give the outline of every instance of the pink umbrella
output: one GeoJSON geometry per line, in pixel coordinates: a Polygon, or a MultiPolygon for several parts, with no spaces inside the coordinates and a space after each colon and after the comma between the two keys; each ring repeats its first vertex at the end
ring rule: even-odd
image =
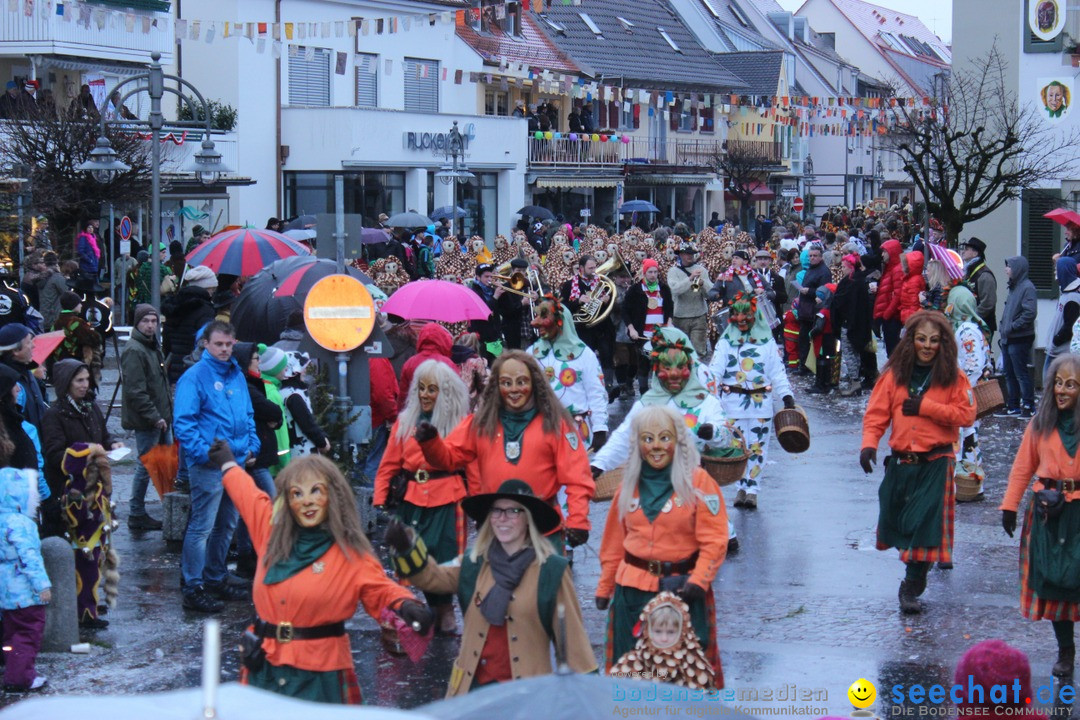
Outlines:
{"type": "Polygon", "coordinates": [[[418,319],[449,322],[487,319],[492,313],[477,293],[463,285],[443,280],[420,280],[406,284],[392,294],[382,308],[382,312],[395,315],[407,319],[418,319]]]}
{"type": "Polygon", "coordinates": [[[1080,229],[1080,213],[1064,208],[1057,208],[1046,213],[1043,217],[1051,220],[1065,227],[1073,226],[1080,229]]]}

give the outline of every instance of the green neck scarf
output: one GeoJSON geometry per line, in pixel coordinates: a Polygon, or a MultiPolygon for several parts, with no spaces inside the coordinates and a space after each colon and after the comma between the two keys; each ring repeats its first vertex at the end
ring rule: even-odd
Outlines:
{"type": "Polygon", "coordinates": [[[643,461],[641,467],[641,473],[638,485],[639,500],[641,509],[650,523],[654,522],[673,493],[673,485],[671,479],[671,464],[661,469],[655,469],[643,461]]]}
{"type": "Polygon", "coordinates": [[[651,283],[647,282],[643,282],[644,288],[649,292],[657,292],[659,289],[659,281],[651,283]]]}
{"type": "Polygon", "coordinates": [[[911,397],[921,396],[929,387],[932,380],[932,366],[923,366],[916,363],[913,368],[911,376],[908,383],[908,392],[911,397]]]}
{"type": "Polygon", "coordinates": [[[1069,409],[1062,412],[1059,412],[1056,427],[1059,437],[1062,443],[1070,457],[1075,457],[1080,439],[1077,434],[1074,411],[1073,409],[1069,409]]]}
{"type": "Polygon", "coordinates": [[[550,350],[558,360],[563,361],[572,360],[581,356],[587,347],[577,334],[572,315],[564,304],[561,311],[563,321],[559,334],[553,341],[540,337],[531,347],[532,352],[536,358],[544,357],[550,350]]]}
{"type": "Polygon", "coordinates": [[[421,411],[418,416],[416,423],[418,425],[424,422],[431,422],[433,413],[425,412],[421,411]]]}
{"type": "Polygon", "coordinates": [[[504,442],[504,451],[507,461],[516,466],[522,454],[521,448],[524,431],[538,412],[535,406],[519,412],[515,412],[504,409],[500,411],[500,419],[503,426],[504,442]],[[516,451],[512,450],[516,443],[516,451]]]}
{"type": "Polygon", "coordinates": [[[281,582],[297,574],[312,564],[328,551],[334,543],[334,539],[328,530],[321,526],[313,528],[301,528],[288,558],[277,562],[267,571],[263,583],[269,585],[281,582]]]}

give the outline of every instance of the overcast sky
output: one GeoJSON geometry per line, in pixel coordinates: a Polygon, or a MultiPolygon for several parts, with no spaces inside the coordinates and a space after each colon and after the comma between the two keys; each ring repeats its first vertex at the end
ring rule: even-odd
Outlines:
{"type": "MultiPolygon", "coordinates": [[[[952,0],[879,0],[875,4],[879,6],[889,8],[920,17],[921,21],[947,43],[951,43],[952,0]]],[[[803,5],[804,0],[778,0],[779,4],[786,9],[794,12],[803,5]]],[[[829,28],[819,28],[814,25],[814,30],[827,32],[829,28]]]]}

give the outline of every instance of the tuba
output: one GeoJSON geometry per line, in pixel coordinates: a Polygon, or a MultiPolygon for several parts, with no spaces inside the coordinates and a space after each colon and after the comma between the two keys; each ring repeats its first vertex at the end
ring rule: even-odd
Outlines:
{"type": "Polygon", "coordinates": [[[616,249],[610,258],[597,268],[596,274],[597,284],[595,288],[585,296],[580,308],[573,316],[574,322],[589,327],[593,327],[607,318],[613,310],[617,301],[617,290],[614,281],[608,276],[616,272],[629,272],[628,268],[616,249]]]}

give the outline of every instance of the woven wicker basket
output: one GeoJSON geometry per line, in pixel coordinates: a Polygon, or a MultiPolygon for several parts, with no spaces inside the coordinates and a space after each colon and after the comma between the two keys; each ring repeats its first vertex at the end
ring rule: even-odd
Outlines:
{"type": "Polygon", "coordinates": [[[734,434],[738,439],[742,450],[740,454],[727,457],[715,457],[701,456],[701,467],[706,470],[718,485],[722,487],[733,484],[744,476],[749,456],[746,446],[745,439],[742,434],[737,428],[733,428],[734,434]]]}
{"type": "Polygon", "coordinates": [[[1005,405],[1005,398],[1000,378],[995,377],[978,383],[974,386],[973,390],[977,411],[977,418],[981,418],[991,414],[1005,405]]]}
{"type": "Polygon", "coordinates": [[[612,470],[603,473],[595,480],[596,492],[593,498],[593,502],[599,502],[611,500],[622,481],[624,470],[624,466],[620,466],[612,470]]]}
{"type": "Polygon", "coordinates": [[[810,430],[808,420],[805,411],[800,407],[781,409],[774,417],[773,422],[774,429],[778,442],[785,451],[795,454],[804,452],[810,448],[810,430]]]}
{"type": "Polygon", "coordinates": [[[957,502],[969,502],[977,499],[980,491],[978,480],[959,476],[954,476],[955,492],[955,498],[957,502]]]}

